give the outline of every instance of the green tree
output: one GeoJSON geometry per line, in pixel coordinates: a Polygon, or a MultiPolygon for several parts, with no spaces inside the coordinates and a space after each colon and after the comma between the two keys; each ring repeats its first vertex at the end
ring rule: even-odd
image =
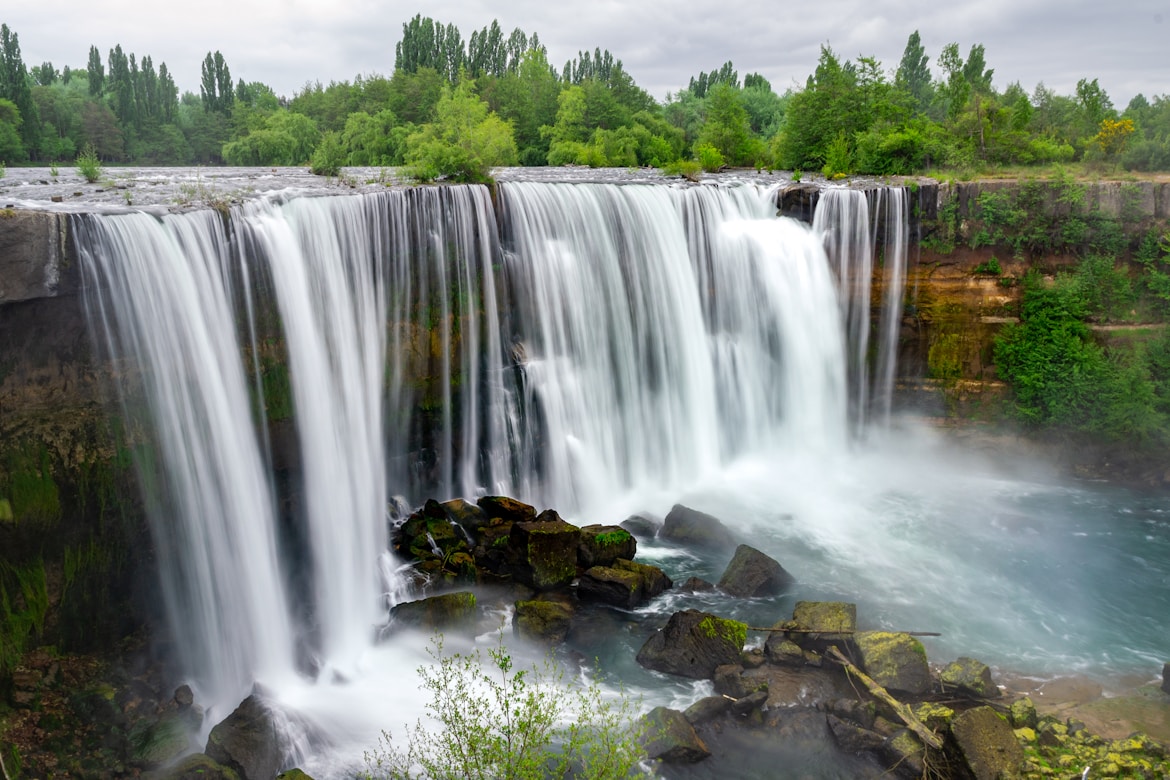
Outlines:
{"type": "Polygon", "coordinates": [[[87,74],[89,94],[93,97],[100,97],[104,94],[105,68],[99,51],[96,46],[91,45],[89,52],[87,67],[87,74]]]}
{"type": "Polygon", "coordinates": [[[0,98],[9,100],[16,105],[22,119],[20,133],[26,156],[35,155],[39,149],[40,131],[40,120],[32,97],[31,80],[25,68],[21,54],[18,35],[5,24],[0,24],[0,98]]]}
{"type": "Polygon", "coordinates": [[[929,60],[921,43],[919,32],[915,30],[909,37],[903,54],[895,75],[895,85],[908,93],[912,99],[914,106],[918,112],[926,112],[933,99],[932,77],[928,66],[929,60]]]}
{"type": "Polygon", "coordinates": [[[697,144],[714,146],[728,164],[735,166],[752,165],[762,160],[765,145],[752,133],[748,113],[739,100],[739,90],[728,81],[719,81],[710,91],[706,121],[700,131],[697,144]]]}
{"type": "Polygon", "coordinates": [[[205,110],[228,115],[234,103],[235,94],[229,68],[222,54],[218,50],[213,53],[208,52],[202,64],[200,94],[205,110]]]}
{"type": "Polygon", "coordinates": [[[402,69],[397,69],[391,78],[388,107],[401,122],[419,125],[434,121],[436,114],[436,108],[442,94],[444,81],[438,71],[430,67],[421,67],[412,72],[402,69]]]}
{"type": "Polygon", "coordinates": [[[24,161],[27,157],[19,130],[22,122],[18,107],[11,101],[0,97],[0,164],[24,161]]]}
{"type": "Polygon", "coordinates": [[[407,139],[407,162],[416,178],[426,181],[447,177],[455,181],[476,182],[489,182],[491,167],[516,164],[516,147],[511,126],[490,110],[488,105],[475,92],[474,80],[464,78],[454,89],[445,88],[437,106],[437,122],[426,125],[407,139]]]}
{"type": "Polygon", "coordinates": [[[405,137],[401,131],[408,131],[399,125],[393,113],[388,108],[373,116],[360,112],[355,112],[348,117],[340,139],[343,146],[347,152],[347,164],[357,166],[389,166],[403,164],[405,157],[405,137]]]}

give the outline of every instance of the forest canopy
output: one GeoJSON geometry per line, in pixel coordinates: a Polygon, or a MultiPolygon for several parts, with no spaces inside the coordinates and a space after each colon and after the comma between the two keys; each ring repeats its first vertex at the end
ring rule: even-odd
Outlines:
{"type": "Polygon", "coordinates": [[[1119,111],[1095,78],[1080,79],[1073,95],[1059,95],[1040,82],[1029,90],[1019,83],[997,86],[983,45],[950,43],[937,53],[926,52],[917,30],[909,36],[902,59],[891,68],[867,56],[848,61],[825,44],[804,85],[778,94],[761,74],[739,75],[731,61],[699,73],[660,103],[639,86],[609,50],[584,50],[557,68],[537,35],[516,29],[506,35],[497,21],[465,38],[458,27],[418,15],[404,25],[391,74],[358,75],[351,81],[307,84],[293,96],[280,96],[264,83],[235,79],[223,53],[209,50],[196,77],[199,91],[182,91],[166,64],[115,45],[104,52],[94,44],[76,67],[23,63],[17,31],[0,24],[0,164],[48,164],[72,159],[91,146],[103,163],[169,165],[306,165],[327,156],[329,172],[342,166],[412,166],[429,178],[482,179],[492,164],[650,166],[681,170],[730,166],[818,172],[830,177],[857,174],[898,175],[945,169],[976,171],[1071,162],[1131,171],[1170,171],[1170,95],[1137,96],[1119,111]],[[476,116],[477,141],[450,123],[476,116]]]}

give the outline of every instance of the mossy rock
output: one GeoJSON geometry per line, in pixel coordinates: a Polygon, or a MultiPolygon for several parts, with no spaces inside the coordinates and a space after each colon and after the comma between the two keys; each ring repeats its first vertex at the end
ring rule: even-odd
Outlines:
{"type": "Polygon", "coordinates": [[[939,678],[945,689],[955,690],[967,696],[979,698],[994,698],[999,696],[1000,692],[993,679],[990,668],[986,665],[974,659],[966,657],[960,657],[942,669],[939,674],[939,678]]]}
{"type": "Polygon", "coordinates": [[[659,568],[652,565],[624,559],[618,559],[613,563],[613,568],[634,573],[641,577],[644,599],[649,600],[672,588],[674,582],[659,568]]]}
{"type": "Polygon", "coordinates": [[[395,622],[402,626],[431,632],[470,628],[477,616],[477,602],[474,593],[464,591],[439,595],[420,600],[398,604],[391,609],[391,616],[395,622]]]}
{"type": "Polygon", "coordinates": [[[241,780],[239,774],[234,770],[215,761],[204,753],[198,753],[187,756],[176,764],[163,770],[145,775],[150,780],[241,780]]]}
{"type": "Polygon", "coordinates": [[[640,740],[648,758],[671,764],[685,764],[696,763],[710,756],[710,751],[696,733],[693,727],[682,712],[661,706],[653,709],[642,718],[642,736],[640,740]]]}
{"type": "Polygon", "coordinates": [[[586,569],[596,566],[612,566],[618,558],[630,560],[634,558],[637,550],[637,542],[631,533],[619,526],[594,524],[582,527],[578,550],[578,564],[586,569]]]}
{"type": "Polygon", "coordinates": [[[129,737],[133,760],[136,764],[147,767],[156,767],[170,763],[190,749],[193,731],[191,721],[178,712],[168,712],[158,719],[138,724],[131,731],[129,737]]]}
{"type": "Polygon", "coordinates": [[[982,706],[965,711],[954,718],[951,725],[951,733],[962,757],[975,780],[1008,780],[1021,777],[1025,755],[1009,723],[990,707],[982,706]]]}
{"type": "Polygon", "coordinates": [[[580,529],[560,519],[554,510],[545,510],[535,521],[513,523],[509,537],[509,552],[514,558],[511,567],[513,578],[540,591],[548,591],[569,585],[577,574],[577,550],[580,537],[580,529]]]}
{"type": "Polygon", "coordinates": [[[825,652],[829,646],[852,645],[856,630],[856,605],[852,603],[820,601],[798,601],[794,606],[792,619],[778,624],[774,627],[787,629],[790,633],[785,637],[803,648],[825,652]]]}
{"type": "Polygon", "coordinates": [[[881,749],[892,769],[896,769],[899,776],[916,778],[925,776],[925,748],[916,735],[908,729],[900,729],[887,738],[881,749]]]}
{"type": "Polygon", "coordinates": [[[290,770],[283,772],[276,776],[276,780],[313,780],[313,778],[299,768],[295,768],[290,770]]]}
{"type": "Polygon", "coordinates": [[[719,665],[739,663],[746,638],[746,624],[696,610],[684,610],[673,614],[664,628],[651,636],[637,654],[637,662],[645,668],[695,679],[710,679],[719,665]]]}
{"type": "Polygon", "coordinates": [[[1038,725],[1039,720],[1036,708],[1032,700],[1028,697],[1024,697],[1011,703],[1009,710],[1009,718],[1011,725],[1015,728],[1026,728],[1035,729],[1038,725]]]}
{"type": "Polygon", "coordinates": [[[569,605],[556,601],[533,600],[516,602],[513,620],[513,628],[515,635],[521,638],[547,644],[559,644],[564,641],[571,626],[573,611],[569,605]]]}
{"type": "Polygon", "coordinates": [[[501,496],[483,496],[478,499],[476,503],[489,519],[507,522],[526,522],[535,520],[537,515],[534,507],[512,498],[501,496]]]}
{"type": "Polygon", "coordinates": [[[857,633],[855,637],[861,660],[861,665],[869,676],[882,687],[915,695],[928,693],[931,689],[931,677],[925,649],[919,640],[905,633],[871,631],[857,633]]]}
{"type": "Polygon", "coordinates": [[[643,580],[639,573],[605,566],[595,566],[582,573],[577,584],[577,594],[580,599],[597,601],[626,609],[633,609],[644,601],[643,580]]]}

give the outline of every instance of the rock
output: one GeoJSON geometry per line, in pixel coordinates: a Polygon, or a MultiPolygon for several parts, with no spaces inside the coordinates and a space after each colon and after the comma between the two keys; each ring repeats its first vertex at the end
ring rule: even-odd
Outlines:
{"type": "Polygon", "coordinates": [[[733,557],[718,583],[718,588],[731,595],[742,598],[763,597],[777,595],[794,582],[794,578],[775,560],[755,548],[741,544],[736,549],[733,557]]]}
{"type": "Polygon", "coordinates": [[[477,614],[475,595],[468,591],[462,591],[434,596],[419,600],[395,605],[390,611],[391,617],[396,624],[406,627],[431,632],[470,628],[474,622],[477,614]]]}
{"type": "Polygon", "coordinates": [[[510,553],[516,556],[511,568],[514,579],[541,591],[548,591],[568,585],[577,574],[577,549],[580,536],[580,529],[560,519],[555,511],[547,510],[532,521],[514,522],[509,537],[510,553]]]}
{"type": "Polygon", "coordinates": [[[211,730],[205,752],[210,759],[236,772],[241,780],[270,780],[279,771],[282,758],[279,739],[271,713],[259,696],[253,694],[244,699],[235,711],[211,730]]]}
{"type": "Polygon", "coordinates": [[[1161,690],[1166,693],[1170,694],[1170,663],[1165,663],[1162,672],[1162,681],[1161,690]]]}
{"type": "Polygon", "coordinates": [[[795,604],[792,620],[783,626],[795,630],[790,638],[802,647],[823,651],[831,645],[843,645],[853,642],[856,629],[856,605],[852,603],[799,601],[795,604]]]}
{"type": "Polygon", "coordinates": [[[189,685],[183,684],[176,689],[173,695],[173,700],[180,710],[185,709],[192,706],[194,701],[193,692],[189,685]]]}
{"type": "Polygon", "coordinates": [[[636,572],[603,566],[595,566],[582,574],[578,581],[577,590],[578,596],[583,599],[599,601],[626,609],[633,609],[644,601],[643,578],[636,572]]]}
{"type": "Polygon", "coordinates": [[[232,769],[216,762],[203,752],[187,756],[173,766],[149,775],[154,780],[241,780],[240,775],[232,769]]]}
{"type": "Polygon", "coordinates": [[[753,689],[743,677],[744,667],[738,664],[725,664],[717,667],[714,672],[713,680],[716,693],[738,699],[750,694],[753,689]]]}
{"type": "Polygon", "coordinates": [[[487,514],[478,506],[463,499],[454,499],[440,504],[449,518],[471,534],[489,521],[487,514]]]}
{"type": "Polygon", "coordinates": [[[276,778],[276,780],[313,780],[313,778],[302,770],[298,768],[296,768],[280,773],[276,778]]]}
{"type": "Polygon", "coordinates": [[[914,715],[925,725],[933,731],[943,731],[949,728],[955,714],[953,709],[942,704],[931,702],[924,702],[913,708],[914,715]]]}
{"type": "Polygon", "coordinates": [[[951,724],[951,733],[966,764],[975,780],[995,780],[1018,777],[1025,757],[1022,749],[1009,724],[990,707],[982,706],[971,709],[956,716],[951,724]]]}
{"type": "Polygon", "coordinates": [[[507,522],[528,522],[536,519],[536,512],[534,507],[511,498],[500,496],[485,496],[478,499],[476,503],[489,519],[500,520],[507,522]]]}
{"type": "Polygon", "coordinates": [[[978,698],[992,698],[1000,696],[1000,692],[994,681],[988,665],[967,657],[960,657],[940,671],[939,678],[944,687],[955,689],[967,696],[978,698]]]}
{"type": "Polygon", "coordinates": [[[632,515],[620,523],[620,527],[628,531],[636,537],[652,539],[657,536],[659,531],[662,526],[662,522],[643,515],[632,515]]]}
{"type": "Polygon", "coordinates": [[[731,703],[731,707],[732,711],[739,715],[747,715],[761,709],[766,705],[768,698],[768,692],[758,690],[747,694],[747,695],[731,703]]]}
{"type": "Polygon", "coordinates": [[[169,711],[157,718],[139,722],[130,732],[131,757],[135,764],[149,768],[161,766],[172,762],[189,751],[192,747],[193,725],[196,729],[200,723],[193,723],[180,711],[169,711]]]}
{"type": "Polygon", "coordinates": [[[856,634],[855,639],[861,658],[861,665],[869,676],[882,687],[915,695],[927,693],[931,690],[931,677],[925,650],[919,640],[905,633],[871,631],[856,634]]]}
{"type": "Polygon", "coordinates": [[[682,712],[659,706],[655,708],[645,715],[642,720],[643,728],[640,740],[648,758],[660,760],[666,763],[695,763],[708,757],[711,753],[695,732],[693,727],[682,712]]]}
{"type": "Polygon", "coordinates": [[[738,542],[734,534],[715,517],[680,505],[675,505],[665,519],[664,525],[658,534],[660,538],[685,545],[714,550],[729,550],[734,548],[738,542]]]}
{"type": "Polygon", "coordinates": [[[619,559],[614,562],[614,568],[635,573],[641,578],[642,582],[644,598],[647,602],[674,586],[671,579],[658,567],[629,560],[619,559]]]}
{"type": "Polygon", "coordinates": [[[844,752],[855,753],[880,750],[887,739],[880,734],[832,714],[826,716],[829,729],[838,745],[844,752]]]}
{"type": "Polygon", "coordinates": [[[715,590],[715,585],[698,577],[691,576],[679,586],[680,591],[693,593],[704,592],[709,592],[715,590]]]}
{"type": "Polygon", "coordinates": [[[638,652],[636,661],[645,668],[695,679],[710,679],[719,665],[738,663],[746,637],[746,624],[696,610],[685,610],[673,614],[664,628],[652,635],[638,652]]]}
{"type": "Polygon", "coordinates": [[[907,778],[920,778],[925,776],[925,765],[924,760],[925,748],[916,736],[908,729],[899,729],[886,739],[881,751],[889,763],[892,771],[899,776],[907,778]]]}
{"type": "Polygon", "coordinates": [[[618,526],[594,524],[582,527],[578,550],[578,564],[586,569],[596,566],[611,566],[618,558],[632,560],[636,555],[637,542],[630,532],[618,526]]]}
{"type": "Polygon", "coordinates": [[[1009,711],[1009,717],[1011,725],[1015,728],[1029,728],[1033,729],[1037,728],[1039,722],[1038,715],[1035,705],[1030,698],[1025,697],[1011,703],[1009,711]]]}
{"type": "Polygon", "coordinates": [[[802,648],[787,638],[782,634],[772,633],[765,643],[765,653],[769,661],[774,664],[794,666],[800,666],[804,664],[804,652],[802,648]]]}
{"type": "Polygon", "coordinates": [[[693,726],[698,726],[708,722],[729,711],[732,702],[724,696],[709,696],[701,699],[690,706],[682,713],[693,726]]]}
{"type": "Polygon", "coordinates": [[[571,625],[573,610],[566,604],[556,601],[531,600],[516,602],[513,620],[513,628],[515,635],[521,638],[546,644],[560,644],[565,640],[571,625]]]}

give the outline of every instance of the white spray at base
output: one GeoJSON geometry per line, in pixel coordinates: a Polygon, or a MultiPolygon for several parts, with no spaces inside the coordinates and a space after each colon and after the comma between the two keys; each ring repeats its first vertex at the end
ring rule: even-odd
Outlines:
{"type": "Polygon", "coordinates": [[[860,410],[870,402],[856,390],[886,381],[851,379],[848,355],[865,354],[868,332],[853,323],[851,296],[825,254],[821,237],[854,231],[849,214],[815,232],[775,215],[774,194],[755,187],[512,184],[501,185],[498,224],[484,187],[422,188],[363,196],[263,201],[234,209],[227,221],[212,213],[153,217],[141,214],[78,218],[94,337],[143,389],[124,388],[127,409],[145,399],[161,477],[154,531],[172,634],[199,698],[222,716],[258,682],[314,732],[293,744],[371,744],[380,729],[419,710],[412,671],[422,657],[409,641],[375,646],[376,628],[403,587],[386,558],[386,503],[391,492],[421,498],[506,493],[574,515],[599,505],[599,496],[675,494],[751,454],[780,444],[794,452],[843,453],[848,445],[850,396],[860,410]],[[298,480],[291,501],[273,470],[278,459],[263,390],[282,385],[287,387],[298,480]]]}

